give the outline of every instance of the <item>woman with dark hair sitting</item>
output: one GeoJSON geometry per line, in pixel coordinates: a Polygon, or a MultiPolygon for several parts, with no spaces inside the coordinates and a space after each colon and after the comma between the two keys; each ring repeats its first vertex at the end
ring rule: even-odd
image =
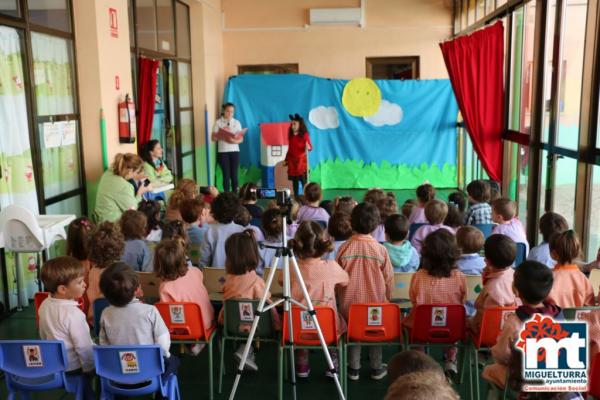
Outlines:
{"type": "Polygon", "coordinates": [[[143,147],[141,156],[144,161],[144,173],[152,184],[156,187],[165,185],[173,182],[173,177],[172,173],[166,165],[163,159],[163,148],[158,140],[153,139],[147,142],[143,147]]]}

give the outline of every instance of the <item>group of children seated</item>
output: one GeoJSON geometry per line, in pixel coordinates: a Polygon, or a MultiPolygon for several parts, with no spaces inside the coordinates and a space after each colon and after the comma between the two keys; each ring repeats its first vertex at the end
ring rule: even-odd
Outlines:
{"type": "MultiPolygon", "coordinates": [[[[412,308],[402,323],[408,330],[413,326],[415,306],[428,304],[457,304],[466,306],[469,331],[478,334],[484,310],[496,307],[516,306],[516,313],[508,319],[492,352],[493,360],[484,370],[482,377],[502,389],[513,354],[513,344],[524,323],[534,312],[559,317],[562,309],[596,305],[593,288],[584,273],[597,265],[579,266],[580,246],[578,238],[559,214],[547,213],[539,220],[543,242],[529,251],[528,260],[516,266],[517,242],[529,247],[523,227],[517,218],[515,201],[498,197],[498,191],[485,180],[470,182],[465,193],[457,192],[450,194],[447,201],[437,198],[434,187],[425,183],[416,190],[416,200],[409,200],[399,207],[394,194],[375,189],[368,190],[360,204],[350,196],[323,202],[321,188],[316,182],[305,186],[301,204],[294,201],[286,234],[295,255],[309,295],[314,304],[330,306],[336,311],[338,333],[345,332],[350,305],[360,303],[386,303],[391,301],[395,272],[414,272],[408,293],[412,308]],[[466,275],[482,275],[483,288],[474,304],[466,304],[467,288],[466,275]],[[477,224],[495,224],[492,235],[486,239],[477,224]]],[[[253,184],[244,184],[239,194],[211,192],[201,196],[194,181],[181,180],[163,211],[156,201],[143,201],[137,210],[126,210],[118,222],[103,222],[96,225],[86,218],[76,219],[68,228],[67,255],[50,260],[42,268],[42,280],[51,297],[39,309],[39,329],[41,338],[63,340],[68,353],[69,371],[93,372],[92,343],[88,328],[94,323],[93,302],[103,296],[110,303],[99,319],[99,344],[159,344],[165,352],[166,374],[175,372],[179,362],[170,352],[170,332],[155,307],[137,300],[142,295],[137,271],[155,273],[161,280],[159,291],[161,302],[194,302],[200,306],[204,327],[223,322],[223,310],[216,315],[203,281],[202,268],[224,268],[223,301],[231,299],[260,299],[265,291],[264,268],[272,266],[275,250],[268,246],[281,246],[284,224],[281,210],[273,202],[264,209],[257,204],[257,187],[253,184]],[[190,245],[200,249],[197,259],[187,257],[190,245]],[[84,300],[85,316],[79,309],[79,298],[84,300]]],[[[368,346],[369,378],[379,380],[388,375],[388,365],[382,360],[382,347],[368,346]]],[[[347,379],[359,380],[361,371],[361,347],[348,348],[347,367],[347,379]]],[[[457,373],[457,348],[450,345],[444,352],[444,373],[451,377],[457,373]]],[[[585,315],[590,323],[590,340],[593,352],[598,351],[600,314],[593,312],[585,315]]],[[[296,350],[296,372],[299,377],[309,377],[310,371],[308,351],[296,350]]],[[[299,283],[292,274],[291,297],[305,303],[299,283]]],[[[387,398],[422,398],[402,396],[401,383],[393,382],[387,398]]],[[[252,350],[244,368],[258,370],[252,350]]],[[[273,310],[275,328],[280,328],[280,316],[273,310]]],[[[203,347],[198,345],[187,350],[197,356],[203,347]]],[[[243,346],[233,353],[241,361],[243,346]]],[[[331,355],[337,368],[337,354],[331,355]]]]}

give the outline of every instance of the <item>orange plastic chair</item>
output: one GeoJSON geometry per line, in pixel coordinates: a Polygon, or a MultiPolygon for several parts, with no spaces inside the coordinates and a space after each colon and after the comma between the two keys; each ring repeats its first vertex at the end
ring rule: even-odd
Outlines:
{"type": "MultiPolygon", "coordinates": [[[[315,306],[316,316],[324,338],[324,340],[329,349],[333,348],[337,349],[338,353],[340,384],[344,385],[345,379],[345,375],[343,347],[343,335],[337,333],[336,311],[331,307],[327,306],[315,306]]],[[[292,318],[293,338],[294,348],[305,349],[321,349],[318,333],[313,324],[308,311],[296,306],[292,306],[292,318]]],[[[289,332],[289,322],[288,313],[284,312],[284,316],[282,332],[282,347],[280,353],[280,359],[279,368],[282,369],[279,374],[280,380],[280,387],[282,387],[283,368],[283,361],[285,350],[291,348],[289,332]]]]}
{"type": "Polygon", "coordinates": [[[471,342],[473,346],[469,358],[469,374],[475,373],[472,378],[475,382],[475,392],[473,397],[473,387],[471,387],[471,399],[479,399],[480,392],[479,383],[478,351],[489,351],[496,343],[508,315],[514,314],[516,307],[497,307],[484,310],[480,330],[478,335],[474,335],[470,333],[471,342]],[[474,370],[471,368],[474,364],[474,370]]]}
{"type": "MultiPolygon", "coordinates": [[[[351,304],[349,311],[348,324],[344,349],[344,359],[348,358],[348,347],[355,346],[365,346],[398,345],[402,348],[402,340],[401,309],[399,305],[394,303],[369,303],[365,304],[351,304]]],[[[344,390],[347,398],[348,393],[347,388],[347,381],[345,381],[344,390]]]]}
{"type": "Polygon", "coordinates": [[[415,307],[413,326],[409,331],[408,336],[408,348],[417,347],[446,347],[449,345],[454,345],[464,350],[462,364],[460,371],[459,383],[462,382],[465,366],[468,357],[465,352],[467,347],[466,338],[466,317],[464,305],[448,304],[430,304],[428,305],[419,305],[415,307]]]}
{"type": "Polygon", "coordinates": [[[160,302],[155,304],[170,333],[173,343],[186,344],[208,344],[209,368],[209,398],[212,400],[214,395],[213,382],[213,342],[216,332],[216,326],[206,327],[204,326],[200,307],[196,303],[188,302],[160,302]]]}
{"type": "Polygon", "coordinates": [[[593,358],[589,377],[588,382],[588,395],[593,397],[595,399],[600,399],[600,353],[597,353],[593,358]]]}

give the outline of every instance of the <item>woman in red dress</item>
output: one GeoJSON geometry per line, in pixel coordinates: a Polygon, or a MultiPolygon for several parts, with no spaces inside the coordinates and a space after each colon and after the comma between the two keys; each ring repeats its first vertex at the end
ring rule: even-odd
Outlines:
{"type": "Polygon", "coordinates": [[[288,133],[288,149],[285,160],[288,170],[288,179],[292,181],[294,194],[298,197],[300,189],[304,184],[306,180],[307,164],[307,159],[306,150],[312,151],[312,146],[310,139],[304,120],[299,114],[290,115],[291,124],[288,133]]]}

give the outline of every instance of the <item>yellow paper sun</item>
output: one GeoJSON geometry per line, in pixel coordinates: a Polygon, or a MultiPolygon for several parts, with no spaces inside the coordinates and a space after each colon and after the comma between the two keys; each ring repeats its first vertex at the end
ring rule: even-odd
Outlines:
{"type": "Polygon", "coordinates": [[[380,107],[381,101],[381,91],[374,81],[368,78],[354,78],[345,85],[342,96],[342,104],[348,113],[356,117],[367,117],[376,113],[380,107]]]}

